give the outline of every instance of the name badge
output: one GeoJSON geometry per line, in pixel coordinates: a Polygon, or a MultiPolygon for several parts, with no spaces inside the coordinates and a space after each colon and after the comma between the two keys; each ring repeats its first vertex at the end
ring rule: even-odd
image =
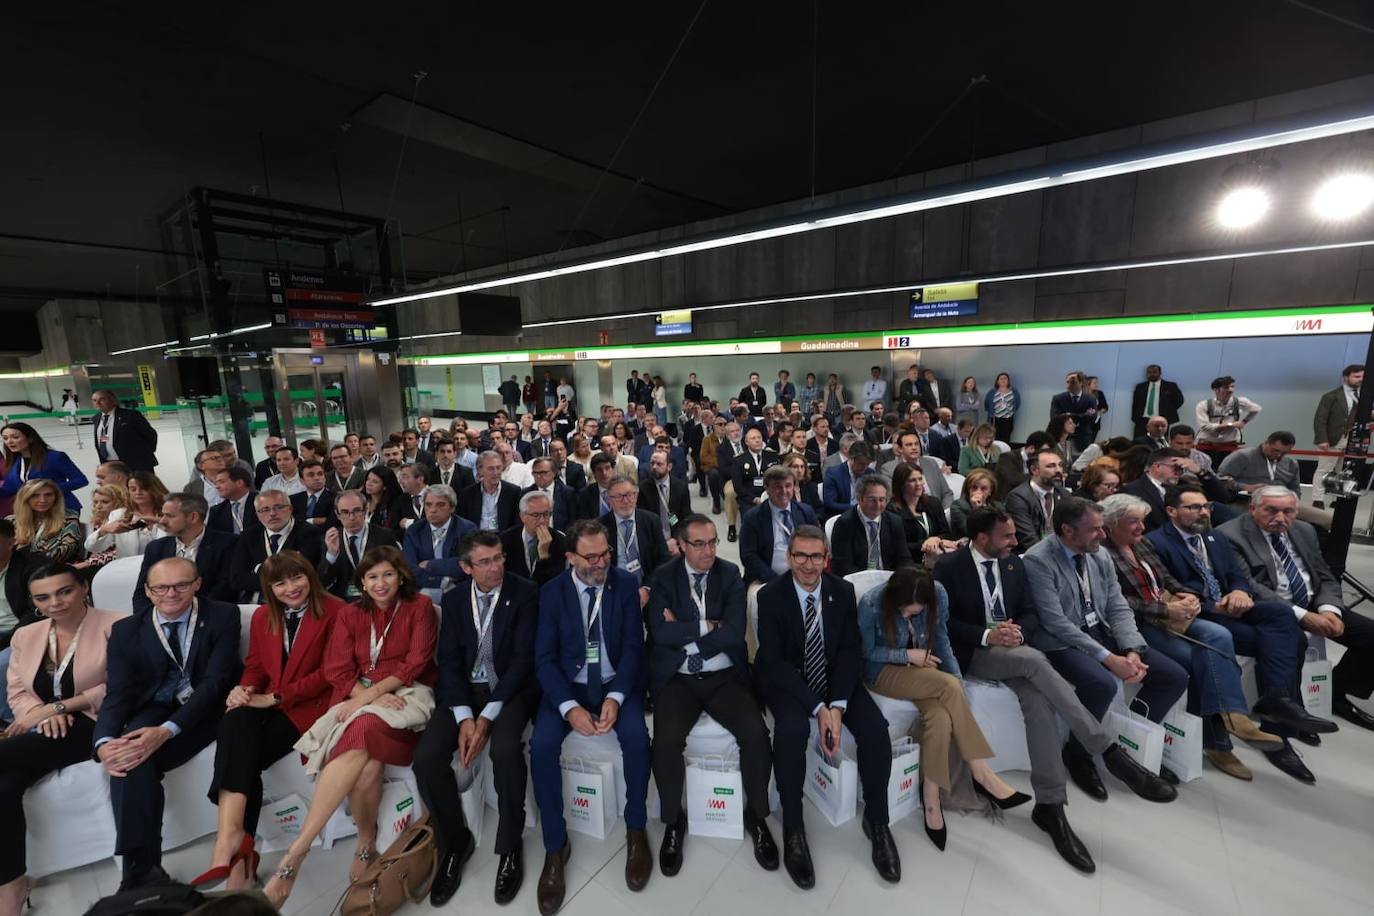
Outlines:
{"type": "Polygon", "coordinates": [[[101,444],[106,444],[109,442],[109,438],[108,434],[102,434],[99,439],[101,444]]]}
{"type": "Polygon", "coordinates": [[[764,483],[763,477],[754,477],[753,480],[753,486],[758,487],[763,487],[764,483]]]}
{"type": "Polygon", "coordinates": [[[587,643],[586,648],[585,659],[587,664],[600,664],[600,646],[598,641],[592,641],[587,643]]]}
{"type": "Polygon", "coordinates": [[[677,515],[674,513],[669,513],[668,520],[670,527],[675,527],[678,523],[679,520],[677,515]]]}
{"type": "Polygon", "coordinates": [[[190,684],[186,683],[176,692],[175,697],[178,704],[183,704],[188,701],[195,691],[190,684]]]}
{"type": "Polygon", "coordinates": [[[641,562],[637,559],[628,560],[622,568],[627,572],[636,573],[640,571],[641,567],[641,562]]]}
{"type": "Polygon", "coordinates": [[[1096,611],[1088,611],[1085,616],[1085,626],[1090,628],[1098,625],[1100,621],[1099,617],[1096,611]]]}

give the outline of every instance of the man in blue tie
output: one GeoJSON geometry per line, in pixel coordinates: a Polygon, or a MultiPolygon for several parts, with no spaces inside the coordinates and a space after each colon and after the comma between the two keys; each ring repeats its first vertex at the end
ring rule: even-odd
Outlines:
{"type": "Polygon", "coordinates": [[[740,544],[740,557],[747,580],[750,584],[767,582],[789,572],[788,548],[793,532],[802,525],[816,525],[818,521],[811,507],[795,499],[798,482],[792,471],[781,465],[776,465],[765,472],[763,482],[768,499],[744,513],[740,544]]]}
{"type": "Polygon", "coordinates": [[[333,518],[334,494],[326,486],[326,472],[322,464],[315,459],[300,463],[299,477],[304,487],[302,491],[291,495],[291,501],[297,521],[318,526],[328,525],[333,518]]]}
{"type": "Polygon", "coordinates": [[[643,709],[643,629],[638,583],[632,574],[614,568],[607,530],[598,520],[576,521],[567,532],[569,569],[541,588],[535,648],[536,674],[544,694],[535,722],[531,745],[534,794],[539,808],[546,857],[537,888],[540,914],[550,916],[561,907],[566,890],[565,867],[571,853],[563,817],[562,775],[559,762],[563,741],[571,729],[586,737],[616,733],[623,755],[626,786],[625,820],[627,829],[626,884],[633,891],[643,890],[653,869],[653,861],[646,832],[650,745],[643,709]]]}
{"type": "Polygon", "coordinates": [[[318,566],[323,556],[323,536],[319,527],[308,524],[296,524],[289,497],[284,491],[269,489],[258,494],[254,509],[261,527],[246,530],[237,543],[231,564],[230,587],[237,592],[244,603],[260,601],[258,575],[259,567],[266,558],[286,549],[298,550],[312,565],[318,566]]]}

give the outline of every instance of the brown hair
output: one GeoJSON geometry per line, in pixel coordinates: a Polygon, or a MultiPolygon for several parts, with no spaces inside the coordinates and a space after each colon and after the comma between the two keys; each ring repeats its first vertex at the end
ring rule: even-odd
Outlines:
{"type": "Polygon", "coordinates": [[[354,585],[362,595],[356,604],[362,609],[370,613],[378,608],[372,598],[366,591],[363,585],[366,572],[383,563],[389,563],[397,571],[400,582],[398,596],[400,600],[411,600],[419,594],[418,582],[399,548],[389,545],[368,548],[360,560],[355,570],[354,585]]]}
{"type": "Polygon", "coordinates": [[[295,549],[285,549],[268,558],[260,565],[258,578],[265,605],[268,610],[268,629],[271,634],[280,633],[283,625],[285,608],[272,589],[271,585],[299,575],[307,576],[310,586],[309,601],[307,605],[310,616],[318,620],[324,616],[323,594],[324,589],[313,566],[295,549]]]}
{"type": "Polygon", "coordinates": [[[890,644],[897,642],[897,622],[903,606],[913,603],[921,604],[926,610],[925,645],[928,650],[933,648],[936,613],[936,594],[934,581],[923,566],[904,566],[895,571],[885,584],[881,597],[881,605],[885,637],[890,644]]]}
{"type": "Polygon", "coordinates": [[[998,484],[996,476],[993,472],[985,468],[977,468],[972,470],[966,475],[960,496],[966,500],[968,500],[972,487],[978,483],[986,481],[990,486],[989,501],[996,500],[998,493],[998,484]]]}

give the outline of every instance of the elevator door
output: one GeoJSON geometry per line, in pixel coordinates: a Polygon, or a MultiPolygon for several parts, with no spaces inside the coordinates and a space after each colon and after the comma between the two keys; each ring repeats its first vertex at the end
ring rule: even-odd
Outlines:
{"type": "Polygon", "coordinates": [[[332,443],[342,442],[349,427],[347,368],[346,359],[342,356],[278,353],[276,364],[277,394],[280,415],[283,419],[283,435],[293,447],[307,439],[318,439],[332,443]]]}

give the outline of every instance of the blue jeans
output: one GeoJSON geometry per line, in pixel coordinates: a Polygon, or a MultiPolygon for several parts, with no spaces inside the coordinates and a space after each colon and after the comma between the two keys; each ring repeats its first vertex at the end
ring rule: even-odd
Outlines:
{"type": "Polygon", "coordinates": [[[7,721],[12,721],[14,716],[8,702],[7,691],[4,686],[7,682],[7,671],[11,656],[11,649],[7,647],[0,652],[0,720],[7,721]]]}
{"type": "Polygon", "coordinates": [[[1139,628],[1152,651],[1165,655],[1182,665],[1190,674],[1187,696],[1187,712],[1203,718],[1203,743],[1207,749],[1230,750],[1232,746],[1228,734],[1216,716],[1223,712],[1248,713],[1248,706],[1242,689],[1240,668],[1235,659],[1235,648],[1230,632],[1224,627],[1206,620],[1196,619],[1186,632],[1188,637],[1205,643],[1209,648],[1193,644],[1158,627],[1146,624],[1139,628]]]}

